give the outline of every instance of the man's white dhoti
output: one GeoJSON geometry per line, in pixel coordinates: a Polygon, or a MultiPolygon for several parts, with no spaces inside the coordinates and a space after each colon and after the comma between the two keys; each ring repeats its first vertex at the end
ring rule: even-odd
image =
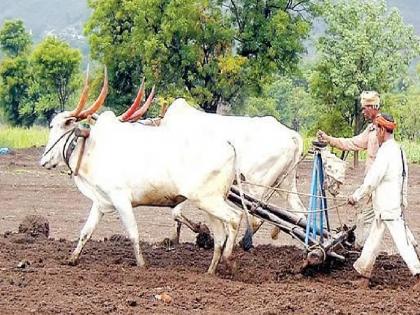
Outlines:
{"type": "Polygon", "coordinates": [[[353,265],[356,270],[366,278],[370,278],[375,261],[381,246],[386,227],[389,230],[398,251],[413,275],[420,274],[420,262],[417,256],[414,246],[418,246],[409,228],[405,225],[402,208],[407,208],[407,179],[408,171],[407,164],[400,146],[396,143],[394,139],[390,139],[382,144],[377,153],[376,158],[368,172],[362,185],[353,193],[352,197],[354,201],[358,201],[367,195],[372,194],[374,217],[371,227],[360,257],[353,265]]]}
{"type": "Polygon", "coordinates": [[[401,218],[390,220],[384,220],[379,217],[373,220],[369,234],[360,257],[356,261],[353,266],[356,270],[358,272],[365,277],[370,278],[376,258],[379,253],[386,227],[388,229],[399,253],[407,265],[410,271],[413,275],[420,274],[420,262],[418,258],[409,235],[406,230],[405,223],[401,218]]]}

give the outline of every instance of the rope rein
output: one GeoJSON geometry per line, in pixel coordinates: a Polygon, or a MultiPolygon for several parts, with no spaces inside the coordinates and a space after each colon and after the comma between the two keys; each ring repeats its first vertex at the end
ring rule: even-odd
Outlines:
{"type": "Polygon", "coordinates": [[[50,148],[43,153],[43,157],[44,156],[50,152],[58,143],[63,137],[69,133],[74,132],[75,127],[74,129],[73,127],[73,129],[71,129],[66,132],[58,138],[50,148]]]}
{"type": "Polygon", "coordinates": [[[70,176],[73,172],[69,164],[71,155],[73,152],[76,145],[74,142],[75,142],[76,137],[74,138],[70,141],[71,136],[73,136],[75,132],[76,127],[74,127],[66,140],[64,146],[63,145],[62,155],[65,162],[70,171],[69,170],[69,174],[70,176]],[[69,143],[69,146],[66,151],[66,147],[69,143]]]}
{"type": "Polygon", "coordinates": [[[65,163],[69,170],[68,174],[71,176],[73,173],[75,177],[78,175],[78,171],[80,167],[81,163],[81,159],[83,155],[86,141],[86,137],[79,134],[77,134],[78,127],[76,126],[62,134],[53,144],[49,149],[44,152],[43,157],[50,152],[63,138],[67,136],[64,143],[63,147],[61,151],[63,159],[65,163]],[[77,144],[77,139],[82,137],[82,143],[81,152],[79,153],[79,157],[77,161],[76,167],[74,173],[70,165],[70,159],[72,155],[77,144]]]}
{"type": "Polygon", "coordinates": [[[331,197],[325,197],[321,195],[314,195],[306,193],[295,192],[288,190],[270,186],[252,183],[247,181],[242,181],[243,184],[247,184],[251,186],[253,186],[265,188],[277,191],[300,195],[305,196],[311,197],[324,198],[328,200],[332,200],[335,198],[341,199],[343,200],[347,200],[347,197],[342,196],[344,197],[338,196],[333,198],[331,197]]]}

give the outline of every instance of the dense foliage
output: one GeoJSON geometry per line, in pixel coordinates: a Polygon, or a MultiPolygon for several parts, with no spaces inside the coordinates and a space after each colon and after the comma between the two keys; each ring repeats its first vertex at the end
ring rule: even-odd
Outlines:
{"type": "Polygon", "coordinates": [[[302,11],[309,16],[312,11],[311,1],[288,1],[282,0],[250,1],[246,0],[225,2],[206,0],[183,1],[179,0],[90,0],[89,5],[94,11],[84,30],[89,39],[93,57],[107,64],[110,70],[111,83],[113,90],[108,105],[123,109],[131,100],[142,76],[146,76],[149,88],[153,84],[157,85],[159,94],[165,98],[181,96],[188,98],[209,112],[216,112],[219,105],[239,106],[245,96],[259,93],[262,85],[272,74],[287,74],[296,68],[303,48],[302,39],[306,38],[310,29],[310,23],[301,15],[302,11]]]}
{"type": "MultiPolygon", "coordinates": [[[[412,27],[406,24],[397,10],[388,8],[383,0],[366,1],[362,0],[229,0],[87,0],[92,13],[84,28],[90,47],[91,64],[101,64],[91,75],[93,88],[100,87],[102,78],[101,65],[107,65],[110,83],[106,106],[119,114],[130,105],[144,76],[148,93],[155,84],[157,88],[156,104],[161,105],[181,97],[209,112],[224,112],[249,115],[272,115],[284,124],[312,137],[319,127],[331,134],[349,136],[359,132],[365,125],[360,113],[359,93],[364,90],[376,90],[380,92],[384,111],[392,112],[399,124],[397,135],[404,139],[415,140],[419,139],[420,121],[415,114],[419,109],[420,93],[420,78],[407,71],[420,52],[419,40],[412,27]],[[317,31],[315,58],[302,60],[306,47],[310,47],[309,36],[315,16],[324,28],[317,31]]],[[[47,122],[54,113],[74,105],[81,85],[81,53],[59,38],[47,37],[33,48],[31,36],[25,29],[22,21],[6,21],[0,29],[1,60],[0,65],[0,116],[10,124],[28,126],[36,122],[47,122]]],[[[150,115],[156,115],[159,106],[153,105],[150,115]]]]}
{"type": "Polygon", "coordinates": [[[415,34],[413,28],[405,24],[397,10],[388,10],[384,1],[338,0],[326,0],[322,12],[327,28],[324,36],[320,37],[317,44],[319,58],[311,78],[312,96],[325,107],[325,114],[319,121],[321,127],[333,132],[350,135],[359,133],[363,126],[359,97],[360,93],[365,90],[375,90],[382,94],[397,90],[402,80],[408,76],[408,68],[410,63],[420,52],[419,38],[415,34]]]}
{"type": "Polygon", "coordinates": [[[47,37],[32,50],[30,46],[31,42],[29,33],[25,31],[22,21],[16,20],[14,21],[6,21],[0,31],[0,45],[7,55],[0,64],[0,107],[3,111],[5,119],[12,125],[30,126],[36,121],[50,120],[54,112],[64,110],[70,96],[77,90],[80,79],[80,73],[81,53],[77,50],[72,48],[66,43],[54,37],[47,37]]]}

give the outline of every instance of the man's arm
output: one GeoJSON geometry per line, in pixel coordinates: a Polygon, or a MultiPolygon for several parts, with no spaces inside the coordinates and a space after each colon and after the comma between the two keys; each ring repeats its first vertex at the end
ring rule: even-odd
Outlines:
{"type": "Polygon", "coordinates": [[[369,134],[371,126],[369,125],[362,133],[353,137],[349,138],[338,138],[330,136],[326,137],[327,142],[332,146],[344,151],[357,151],[366,150],[368,146],[368,142],[369,134]]]}
{"type": "Polygon", "coordinates": [[[326,142],[332,146],[344,151],[359,151],[368,149],[369,136],[369,132],[371,131],[372,126],[370,123],[362,133],[358,135],[351,138],[338,138],[327,135],[324,131],[318,130],[317,134],[318,140],[326,142]]]}
{"type": "Polygon", "coordinates": [[[365,196],[372,193],[377,187],[382,180],[385,175],[388,166],[388,162],[386,154],[387,153],[380,150],[374,162],[368,172],[366,176],[362,185],[352,194],[353,200],[357,202],[365,196]]]}

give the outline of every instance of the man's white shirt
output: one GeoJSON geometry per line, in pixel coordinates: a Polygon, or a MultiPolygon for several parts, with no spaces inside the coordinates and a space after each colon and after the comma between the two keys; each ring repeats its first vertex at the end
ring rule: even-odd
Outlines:
{"type": "Polygon", "coordinates": [[[372,193],[373,208],[375,213],[375,217],[385,220],[392,220],[401,217],[401,205],[407,207],[407,188],[408,170],[406,161],[404,156],[404,162],[401,155],[400,145],[393,139],[389,139],[382,144],[378,151],[374,162],[366,175],[363,184],[353,193],[353,198],[358,201],[368,194],[372,193]],[[404,187],[402,187],[403,177],[403,163],[404,163],[406,175],[404,181],[404,187]],[[402,195],[403,188],[403,197],[402,195]]]}

